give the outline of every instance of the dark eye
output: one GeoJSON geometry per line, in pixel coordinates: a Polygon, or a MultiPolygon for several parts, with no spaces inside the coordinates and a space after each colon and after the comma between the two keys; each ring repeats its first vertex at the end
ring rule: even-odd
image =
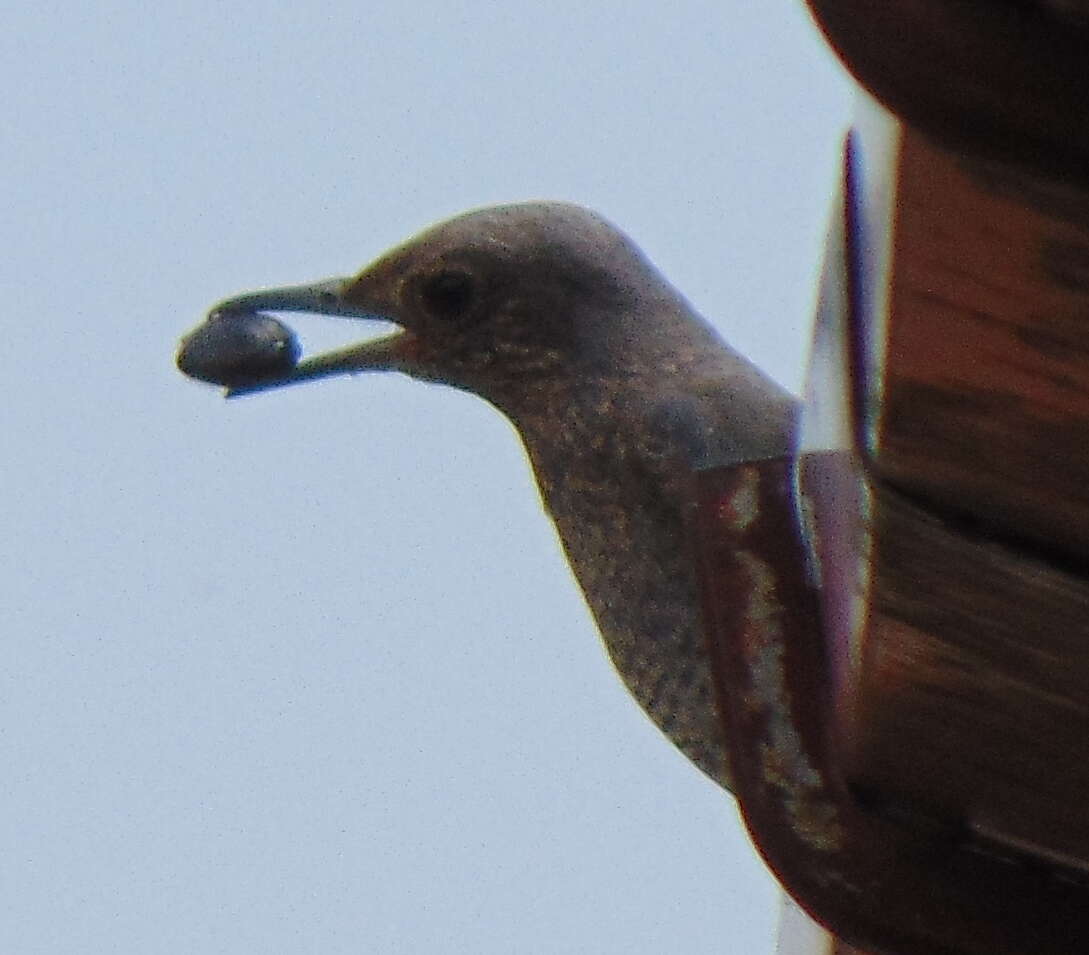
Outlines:
{"type": "Polygon", "coordinates": [[[474,279],[469,273],[459,270],[448,269],[437,273],[425,280],[421,288],[421,299],[424,306],[431,314],[444,319],[456,319],[465,314],[472,306],[474,295],[474,279]]]}

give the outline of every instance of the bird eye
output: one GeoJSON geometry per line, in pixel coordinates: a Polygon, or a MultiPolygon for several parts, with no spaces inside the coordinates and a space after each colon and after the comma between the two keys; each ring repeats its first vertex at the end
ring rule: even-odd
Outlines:
{"type": "Polygon", "coordinates": [[[421,288],[421,297],[423,305],[435,316],[445,319],[454,319],[463,315],[469,308],[472,303],[474,291],[474,281],[471,275],[461,270],[445,269],[426,279],[421,288]]]}

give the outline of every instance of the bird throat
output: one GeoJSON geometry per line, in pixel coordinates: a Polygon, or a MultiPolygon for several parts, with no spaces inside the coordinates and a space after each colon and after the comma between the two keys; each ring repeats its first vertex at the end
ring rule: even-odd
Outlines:
{"type": "Polygon", "coordinates": [[[689,462],[648,432],[644,417],[576,402],[557,414],[517,423],[535,472],[545,507],[555,525],[562,545],[598,627],[607,653],[626,687],[655,725],[702,771],[725,788],[730,788],[725,742],[714,699],[711,671],[701,623],[690,528],[694,496],[689,462]]]}

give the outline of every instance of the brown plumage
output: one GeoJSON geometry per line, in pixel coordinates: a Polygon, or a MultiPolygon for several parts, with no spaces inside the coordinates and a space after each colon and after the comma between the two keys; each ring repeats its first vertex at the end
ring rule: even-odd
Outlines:
{"type": "MultiPolygon", "coordinates": [[[[255,321],[258,310],[299,310],[390,320],[403,329],[393,335],[310,359],[271,385],[345,372],[392,370],[474,392],[497,407],[517,428],[532,463],[542,497],[616,669],[630,691],[660,729],[705,773],[729,789],[730,779],[702,631],[690,535],[692,466],[781,455],[790,449],[796,400],[728,347],[624,235],[592,212],[562,203],[530,203],[479,210],[440,224],[387,254],[352,279],[255,293],[220,304],[212,316],[235,315],[240,323],[255,321]]],[[[185,340],[178,362],[187,373],[235,385],[201,372],[200,328],[185,340]]]]}

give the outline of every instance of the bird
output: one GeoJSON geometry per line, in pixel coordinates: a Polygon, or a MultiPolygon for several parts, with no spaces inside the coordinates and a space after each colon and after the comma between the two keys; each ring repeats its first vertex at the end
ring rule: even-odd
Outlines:
{"type": "Polygon", "coordinates": [[[507,417],[522,440],[544,505],[616,672],[657,728],[710,779],[732,792],[729,743],[717,711],[709,653],[705,642],[693,546],[695,469],[789,455],[794,438],[798,399],[728,345],[621,230],[597,213],[571,203],[538,201],[479,208],[434,225],[351,276],[239,295],[213,306],[207,323],[184,338],[176,362],[188,375],[226,385],[230,396],[347,372],[391,371],[476,394],[507,417]],[[278,327],[269,332],[267,311],[298,311],[395,323],[394,333],[310,358],[286,371],[281,356],[297,352],[278,327]],[[255,328],[240,364],[222,353],[240,336],[223,335],[223,322],[255,328]]]}

